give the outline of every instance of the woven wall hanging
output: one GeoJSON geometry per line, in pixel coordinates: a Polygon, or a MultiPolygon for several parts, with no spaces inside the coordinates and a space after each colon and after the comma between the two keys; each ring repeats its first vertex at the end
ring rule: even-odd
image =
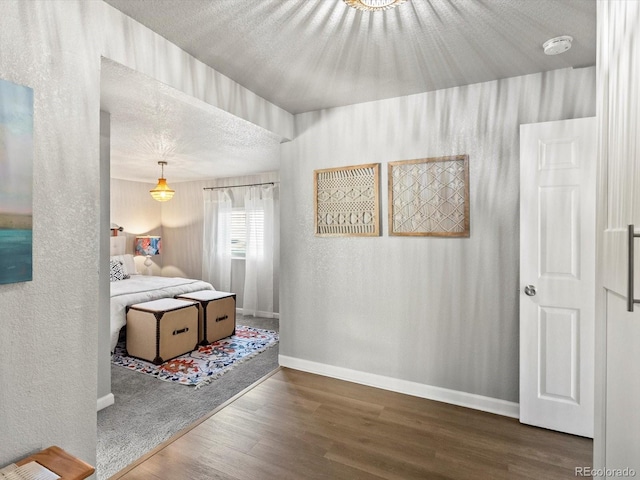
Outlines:
{"type": "Polygon", "coordinates": [[[389,235],[420,236],[470,237],[469,178],[468,155],[442,157],[392,162],[388,163],[389,203],[389,235]]]}
{"type": "Polygon", "coordinates": [[[326,169],[314,171],[314,190],[315,236],[380,236],[379,181],[380,164],[366,164],[362,165],[326,169]]]}

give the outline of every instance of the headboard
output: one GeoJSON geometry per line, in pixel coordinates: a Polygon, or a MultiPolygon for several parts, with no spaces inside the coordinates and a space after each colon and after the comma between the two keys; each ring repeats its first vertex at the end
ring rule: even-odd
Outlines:
{"type": "Polygon", "coordinates": [[[110,256],[117,255],[124,255],[126,248],[126,235],[121,235],[117,236],[110,236],[110,256]]]}

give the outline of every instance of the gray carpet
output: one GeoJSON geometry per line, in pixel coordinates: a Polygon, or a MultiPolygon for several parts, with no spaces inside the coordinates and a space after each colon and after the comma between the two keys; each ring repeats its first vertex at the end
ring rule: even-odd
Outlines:
{"type": "MultiPolygon", "coordinates": [[[[115,397],[115,404],[98,412],[97,473],[98,480],[107,479],[173,435],[207,414],[236,394],[278,367],[278,344],[235,366],[219,378],[198,389],[159,380],[150,376],[112,365],[112,391],[115,397]]],[[[279,330],[278,320],[238,316],[236,324],[271,330],[279,330]]]]}

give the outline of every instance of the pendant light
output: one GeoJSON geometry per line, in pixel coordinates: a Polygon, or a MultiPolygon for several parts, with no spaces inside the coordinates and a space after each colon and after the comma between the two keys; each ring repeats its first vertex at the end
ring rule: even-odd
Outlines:
{"type": "Polygon", "coordinates": [[[364,11],[378,11],[390,9],[395,7],[401,4],[406,2],[408,0],[343,0],[346,4],[353,8],[364,11]]]}
{"type": "Polygon", "coordinates": [[[159,161],[158,163],[162,169],[161,178],[158,179],[158,183],[154,189],[150,190],[150,193],[154,200],[162,202],[167,201],[173,198],[175,191],[170,188],[167,184],[163,174],[164,165],[168,165],[166,161],[159,161]]]}

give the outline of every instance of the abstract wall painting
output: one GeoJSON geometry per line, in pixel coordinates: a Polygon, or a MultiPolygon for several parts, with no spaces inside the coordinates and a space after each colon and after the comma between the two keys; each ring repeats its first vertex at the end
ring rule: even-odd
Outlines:
{"type": "Polygon", "coordinates": [[[415,236],[470,237],[469,174],[468,155],[451,156],[392,162],[388,164],[389,212],[389,235],[415,236]]]}
{"type": "Polygon", "coordinates": [[[31,88],[0,79],[0,284],[32,281],[32,196],[33,174],[33,92],[31,88]]]}
{"type": "Polygon", "coordinates": [[[314,171],[315,235],[324,237],[339,236],[380,236],[380,211],[379,192],[380,164],[366,164],[362,165],[326,169],[314,171]]]}

